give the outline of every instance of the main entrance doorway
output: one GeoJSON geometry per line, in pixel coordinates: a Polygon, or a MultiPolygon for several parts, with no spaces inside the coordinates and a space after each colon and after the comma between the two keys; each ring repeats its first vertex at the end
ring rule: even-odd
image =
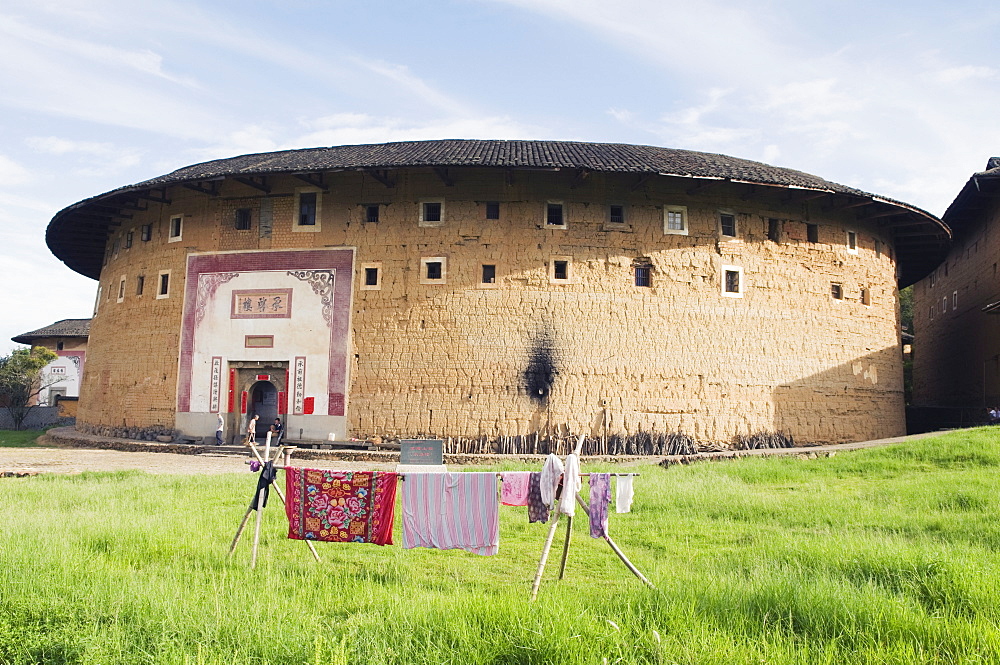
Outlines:
{"type": "Polygon", "coordinates": [[[258,437],[265,436],[274,420],[278,415],[278,391],[274,384],[269,381],[258,381],[251,386],[249,391],[248,418],[259,415],[256,428],[258,437]]]}

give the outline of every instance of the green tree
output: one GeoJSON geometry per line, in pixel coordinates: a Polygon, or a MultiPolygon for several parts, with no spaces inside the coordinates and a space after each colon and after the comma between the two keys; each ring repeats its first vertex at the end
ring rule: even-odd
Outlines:
{"type": "Polygon", "coordinates": [[[0,404],[9,414],[16,430],[20,430],[29,413],[37,404],[37,398],[43,390],[59,380],[57,379],[46,381],[42,379],[41,370],[58,357],[55,353],[43,347],[16,349],[6,356],[0,357],[0,404]]]}
{"type": "Polygon", "coordinates": [[[911,285],[899,291],[900,314],[901,328],[907,332],[913,335],[913,290],[911,285]]]}

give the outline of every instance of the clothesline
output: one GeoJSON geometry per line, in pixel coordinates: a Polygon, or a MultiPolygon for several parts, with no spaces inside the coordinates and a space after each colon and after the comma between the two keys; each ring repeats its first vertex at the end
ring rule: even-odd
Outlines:
{"type": "MultiPolygon", "coordinates": [[[[608,473],[607,475],[614,477],[638,477],[642,475],[639,473],[608,473]]],[[[300,469],[305,467],[274,465],[272,468],[279,470],[296,469],[300,469]]],[[[406,472],[397,472],[397,477],[401,480],[405,480],[406,472]]],[[[592,475],[589,471],[585,473],[581,473],[578,475],[588,477],[592,475]]],[[[502,478],[504,472],[497,472],[495,474],[498,478],[502,478]]],[[[253,460],[247,460],[245,464],[251,464],[253,460]]],[[[505,473],[524,473],[522,472],[510,471],[505,473]]],[[[429,473],[427,472],[408,472],[411,473],[429,473]]],[[[462,472],[449,472],[452,473],[464,473],[462,472]]],[[[336,471],[336,469],[331,469],[331,471],[336,471]]],[[[438,472],[428,472],[431,473],[440,473],[438,472]]]]}

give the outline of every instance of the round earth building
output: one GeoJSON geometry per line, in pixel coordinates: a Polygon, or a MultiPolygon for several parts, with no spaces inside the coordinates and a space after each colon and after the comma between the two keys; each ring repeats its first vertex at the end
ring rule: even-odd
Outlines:
{"type": "Polygon", "coordinates": [[[897,290],[931,271],[947,246],[950,231],[939,219],[917,208],[796,171],[726,156],[646,146],[543,141],[443,140],[296,150],[242,156],[195,165],[74,204],[55,215],[47,231],[48,246],[69,268],[99,281],[77,424],[83,428],[114,433],[171,429],[197,436],[212,434],[221,413],[230,433],[241,431],[254,413],[265,423],[281,416],[292,439],[365,436],[506,436],[557,431],[591,435],[678,431],[709,443],[757,432],[782,432],[811,443],[863,440],[905,432],[897,290]]]}

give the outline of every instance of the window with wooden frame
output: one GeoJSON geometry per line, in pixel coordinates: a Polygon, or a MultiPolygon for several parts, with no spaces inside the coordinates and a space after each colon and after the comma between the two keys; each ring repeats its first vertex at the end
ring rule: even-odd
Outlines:
{"type": "Polygon", "coordinates": [[[731,240],[736,239],[738,234],[737,219],[735,213],[721,210],[718,216],[719,224],[719,233],[722,238],[731,240]]]}
{"type": "Polygon", "coordinates": [[[183,222],[184,218],[183,215],[175,215],[170,217],[169,221],[168,236],[168,242],[176,242],[182,240],[183,226],[183,222]]]}
{"type": "Polygon", "coordinates": [[[134,238],[134,230],[129,230],[125,236],[125,246],[124,244],[125,249],[129,249],[132,247],[134,238]]]}
{"type": "Polygon", "coordinates": [[[141,226],[140,231],[140,241],[146,242],[151,240],[151,230],[152,226],[150,224],[146,224],[141,226]]]}
{"type": "Polygon", "coordinates": [[[305,232],[321,232],[322,190],[315,188],[296,188],[294,206],[295,214],[295,221],[292,227],[292,231],[305,232]]]}
{"type": "Polygon", "coordinates": [[[251,230],[251,208],[236,208],[234,215],[234,228],[237,230],[251,230]]]}
{"type": "Polygon", "coordinates": [[[839,301],[844,299],[844,293],[842,284],[838,283],[831,283],[830,288],[830,292],[832,299],[839,301]]]}
{"type": "Polygon", "coordinates": [[[500,203],[497,201],[489,201],[485,203],[485,219],[490,220],[500,220],[500,203]]]}
{"type": "Polygon", "coordinates": [[[144,275],[138,275],[136,278],[136,295],[139,296],[143,295],[145,278],[144,275]]]}
{"type": "Polygon", "coordinates": [[[380,205],[376,204],[369,204],[364,206],[364,223],[379,223],[380,217],[380,205]]]}
{"type": "Polygon", "coordinates": [[[663,205],[663,233],[675,235],[688,235],[688,215],[686,206],[663,205]]]}
{"type": "Polygon", "coordinates": [[[481,264],[481,285],[488,286],[496,286],[496,264],[481,264]]]}
{"type": "Polygon", "coordinates": [[[125,274],[120,277],[117,300],[117,302],[120,303],[124,302],[126,285],[127,280],[125,274]]]}
{"type": "Polygon", "coordinates": [[[846,233],[846,240],[847,250],[849,253],[856,254],[858,253],[858,241],[857,232],[849,230],[846,233]]]}
{"type": "Polygon", "coordinates": [[[635,287],[651,287],[651,283],[652,265],[650,261],[640,259],[633,262],[633,275],[635,287]]]}

